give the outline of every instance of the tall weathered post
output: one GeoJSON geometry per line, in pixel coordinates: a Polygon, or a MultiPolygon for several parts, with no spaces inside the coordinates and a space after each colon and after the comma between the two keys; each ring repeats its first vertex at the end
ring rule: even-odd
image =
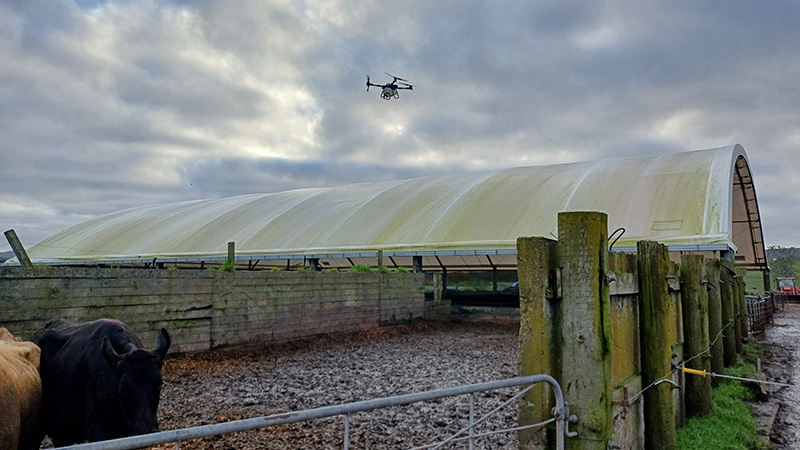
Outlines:
{"type": "MultiPolygon", "coordinates": [[[[549,374],[557,380],[561,379],[560,348],[561,332],[560,295],[557,288],[558,269],[557,246],[556,241],[531,236],[517,239],[517,258],[520,300],[520,343],[519,347],[520,375],[549,374]]],[[[539,423],[551,418],[551,409],[554,405],[553,396],[549,384],[539,383],[530,390],[519,404],[518,422],[521,426],[539,423]]],[[[553,435],[547,436],[540,427],[519,431],[519,449],[553,448],[555,441],[553,435]]]]}
{"type": "Polygon", "coordinates": [[[561,269],[562,359],[562,365],[560,382],[571,411],[580,418],[575,428],[578,432],[578,437],[570,441],[570,449],[605,449],[612,436],[613,427],[611,373],[612,367],[611,344],[612,346],[610,299],[608,284],[605,276],[608,247],[607,214],[595,212],[567,212],[558,214],[558,250],[561,269]]]}
{"type": "Polygon", "coordinates": [[[229,262],[230,264],[230,270],[234,272],[236,266],[235,261],[235,242],[231,242],[233,241],[227,243],[227,256],[226,263],[229,262]]]}
{"type": "MultiPolygon", "coordinates": [[[[681,256],[681,293],[684,339],[684,361],[687,368],[708,372],[711,368],[710,363],[708,313],[708,296],[705,285],[707,282],[704,257],[700,255],[693,255],[689,254],[681,256]]],[[[685,409],[688,417],[713,415],[713,408],[711,394],[711,377],[687,374],[685,381],[685,409]]]]}
{"type": "Polygon", "coordinates": [[[667,276],[670,265],[668,250],[665,245],[650,241],[639,241],[637,245],[640,294],[640,323],[642,384],[649,387],[644,393],[645,448],[649,450],[654,449],[675,449],[675,407],[673,401],[672,385],[667,382],[657,382],[666,376],[672,377],[672,344],[677,341],[676,308],[669,294],[667,276]]]}
{"type": "Polygon", "coordinates": [[[4,234],[11,247],[21,266],[26,267],[33,267],[33,264],[28,255],[27,252],[18,237],[14,229],[8,229],[4,234]]]}
{"type": "MultiPolygon", "coordinates": [[[[724,345],[722,333],[722,314],[720,284],[720,266],[718,260],[709,260],[706,265],[707,281],[706,288],[708,296],[708,314],[709,334],[711,349],[711,370],[715,373],[720,374],[724,374],[724,345]]],[[[717,377],[711,379],[712,386],[716,386],[721,383],[721,379],[717,377]]]]}
{"type": "Polygon", "coordinates": [[[745,289],[743,277],[737,275],[734,277],[735,299],[738,299],[740,306],[740,315],[739,317],[741,333],[741,340],[737,349],[738,353],[743,353],[743,347],[739,347],[747,340],[749,333],[749,327],[748,312],[745,293],[745,289]]]}
{"type": "Polygon", "coordinates": [[[743,344],[747,331],[746,320],[743,327],[742,318],[746,316],[746,311],[743,310],[741,301],[740,300],[740,292],[737,280],[735,274],[731,278],[732,301],[734,306],[735,317],[736,340],[735,345],[737,354],[741,354],[743,351],[743,344]]]}
{"type": "Polygon", "coordinates": [[[735,265],[724,259],[721,263],[723,271],[727,272],[728,280],[728,289],[730,290],[732,311],[732,318],[733,322],[732,327],[735,333],[734,347],[737,355],[743,353],[743,341],[747,334],[747,328],[746,307],[742,309],[742,301],[740,301],[740,297],[743,291],[740,287],[739,282],[737,279],[735,265]]]}
{"type": "Polygon", "coordinates": [[[737,337],[736,329],[738,321],[736,320],[733,298],[732,274],[728,269],[723,261],[721,261],[720,274],[720,290],[721,298],[723,337],[723,352],[724,364],[726,367],[735,366],[737,359],[736,343],[737,337]]]}

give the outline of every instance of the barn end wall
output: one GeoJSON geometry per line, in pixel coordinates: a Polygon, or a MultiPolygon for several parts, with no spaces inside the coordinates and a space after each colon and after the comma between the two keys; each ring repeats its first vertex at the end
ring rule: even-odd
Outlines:
{"type": "Polygon", "coordinates": [[[424,274],[408,273],[371,273],[238,271],[234,272],[52,267],[0,267],[0,324],[21,338],[28,339],[51,318],[58,317],[77,322],[105,317],[122,320],[139,335],[146,347],[154,347],[160,327],[166,328],[172,336],[172,352],[180,353],[210,350],[230,346],[248,346],[282,342],[331,333],[358,331],[411,320],[449,314],[449,309],[424,299],[424,274]]]}

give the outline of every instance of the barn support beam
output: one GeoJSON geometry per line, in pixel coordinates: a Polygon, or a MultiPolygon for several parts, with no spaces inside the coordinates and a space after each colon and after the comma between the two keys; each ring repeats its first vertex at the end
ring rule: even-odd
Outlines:
{"type": "Polygon", "coordinates": [[[413,270],[414,273],[419,273],[423,271],[423,265],[422,256],[413,256],[412,262],[413,270]]]}

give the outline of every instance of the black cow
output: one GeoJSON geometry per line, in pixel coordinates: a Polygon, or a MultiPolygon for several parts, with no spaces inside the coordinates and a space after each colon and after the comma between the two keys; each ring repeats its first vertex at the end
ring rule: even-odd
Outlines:
{"type": "Polygon", "coordinates": [[[160,396],[162,362],[171,343],[169,333],[162,328],[154,351],[144,350],[140,339],[123,323],[117,320],[103,319],[76,325],[59,319],[47,324],[32,340],[42,349],[41,361],[42,399],[41,417],[45,433],[50,436],[56,447],[88,441],[92,442],[154,432],[158,431],[157,412],[160,396]]]}

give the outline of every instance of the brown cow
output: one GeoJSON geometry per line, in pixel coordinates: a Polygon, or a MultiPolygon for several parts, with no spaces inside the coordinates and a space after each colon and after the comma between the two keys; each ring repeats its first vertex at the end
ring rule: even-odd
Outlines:
{"type": "Polygon", "coordinates": [[[19,338],[15,337],[4,327],[0,327],[0,341],[10,341],[17,342],[21,341],[19,338]]]}
{"type": "Polygon", "coordinates": [[[38,418],[42,392],[42,388],[39,372],[41,349],[32,342],[21,342],[4,328],[0,328],[0,450],[31,450],[37,448],[42,438],[38,418]]]}

